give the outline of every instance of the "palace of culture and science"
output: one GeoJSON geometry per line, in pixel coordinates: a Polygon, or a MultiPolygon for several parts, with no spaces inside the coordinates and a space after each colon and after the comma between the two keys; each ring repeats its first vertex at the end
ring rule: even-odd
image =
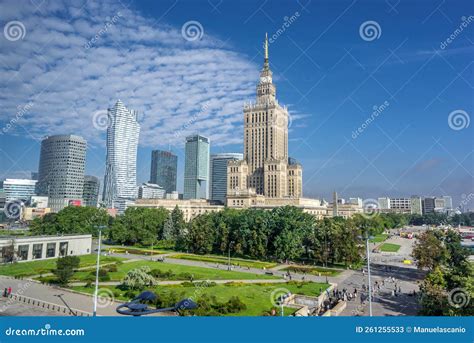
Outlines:
{"type": "Polygon", "coordinates": [[[276,88],[272,81],[272,73],[270,69],[268,55],[268,40],[265,39],[265,54],[264,65],[260,75],[260,81],[257,87],[257,97],[255,103],[246,104],[244,108],[244,160],[229,162],[227,173],[228,177],[227,206],[241,203],[254,204],[261,202],[266,198],[300,198],[302,194],[302,167],[288,157],[288,111],[286,107],[281,106],[276,98],[276,88]]]}

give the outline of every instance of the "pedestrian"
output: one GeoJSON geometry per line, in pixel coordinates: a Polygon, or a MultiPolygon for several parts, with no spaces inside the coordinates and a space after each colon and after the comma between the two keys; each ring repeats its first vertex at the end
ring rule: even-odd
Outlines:
{"type": "Polygon", "coordinates": [[[10,286],[8,289],[8,295],[11,295],[12,291],[12,289],[10,286]]]}
{"type": "Polygon", "coordinates": [[[6,297],[8,296],[8,290],[6,287],[4,290],[3,296],[6,297]]]}
{"type": "Polygon", "coordinates": [[[402,293],[401,288],[401,286],[399,286],[398,291],[400,294],[402,293]]]}

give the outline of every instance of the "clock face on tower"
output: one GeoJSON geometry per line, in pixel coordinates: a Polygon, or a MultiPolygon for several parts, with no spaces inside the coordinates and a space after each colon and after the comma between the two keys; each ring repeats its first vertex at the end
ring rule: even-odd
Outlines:
{"type": "Polygon", "coordinates": [[[260,79],[261,83],[271,83],[272,81],[270,76],[261,76],[260,79]]]}

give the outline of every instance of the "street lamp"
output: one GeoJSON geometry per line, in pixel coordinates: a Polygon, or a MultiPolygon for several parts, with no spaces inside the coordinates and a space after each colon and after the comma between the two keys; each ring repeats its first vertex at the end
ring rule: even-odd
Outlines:
{"type": "Polygon", "coordinates": [[[102,229],[106,227],[107,226],[98,226],[99,233],[98,240],[97,258],[96,267],[96,275],[95,286],[94,299],[93,316],[97,316],[97,303],[98,295],[99,275],[100,256],[101,246],[101,237],[102,229]]]}
{"type": "Polygon", "coordinates": [[[229,242],[228,255],[228,271],[232,270],[231,269],[231,264],[230,253],[231,247],[234,243],[234,241],[230,241],[232,242],[229,242]]]}
{"type": "Polygon", "coordinates": [[[177,303],[172,307],[158,309],[154,309],[148,308],[148,306],[145,302],[155,301],[157,295],[150,291],[145,291],[136,297],[131,301],[124,304],[119,305],[116,309],[117,313],[124,315],[139,316],[152,314],[162,312],[173,311],[179,314],[181,310],[189,310],[197,308],[197,304],[190,299],[184,299],[177,303]]]}
{"type": "Polygon", "coordinates": [[[364,236],[359,237],[365,239],[366,243],[366,251],[368,278],[368,289],[369,309],[369,316],[372,316],[372,289],[371,282],[370,261],[370,255],[369,244],[369,240],[373,238],[373,236],[370,236],[367,231],[364,236]]]}

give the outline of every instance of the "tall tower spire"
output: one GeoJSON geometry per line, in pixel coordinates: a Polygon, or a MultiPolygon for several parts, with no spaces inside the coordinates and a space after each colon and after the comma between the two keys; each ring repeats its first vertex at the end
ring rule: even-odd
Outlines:
{"type": "Polygon", "coordinates": [[[266,32],[265,36],[264,49],[264,69],[269,69],[269,63],[268,46],[268,36],[266,32]]]}

